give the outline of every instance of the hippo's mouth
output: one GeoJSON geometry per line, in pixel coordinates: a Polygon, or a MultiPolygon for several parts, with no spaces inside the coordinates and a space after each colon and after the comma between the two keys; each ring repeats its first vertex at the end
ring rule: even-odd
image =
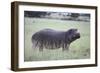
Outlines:
{"type": "Polygon", "coordinates": [[[76,39],[80,38],[80,34],[78,30],[75,30],[75,32],[73,38],[78,38],[76,39]]]}
{"type": "Polygon", "coordinates": [[[80,38],[80,33],[77,33],[76,36],[76,38],[80,38]]]}

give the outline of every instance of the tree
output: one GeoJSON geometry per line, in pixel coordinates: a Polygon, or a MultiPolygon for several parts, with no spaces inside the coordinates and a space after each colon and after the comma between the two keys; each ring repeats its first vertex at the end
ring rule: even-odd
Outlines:
{"type": "Polygon", "coordinates": [[[79,17],[79,13],[71,13],[71,17],[75,18],[79,17]]]}
{"type": "Polygon", "coordinates": [[[47,12],[43,12],[35,11],[25,11],[24,14],[25,17],[41,17],[41,15],[44,16],[48,13],[47,12]]]}

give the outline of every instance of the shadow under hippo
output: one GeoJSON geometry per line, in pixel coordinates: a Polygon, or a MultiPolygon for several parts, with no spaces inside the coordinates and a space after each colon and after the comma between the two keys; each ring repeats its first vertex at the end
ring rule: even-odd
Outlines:
{"type": "Polygon", "coordinates": [[[39,48],[40,51],[43,51],[44,47],[46,49],[57,49],[62,48],[62,50],[68,50],[71,43],[77,39],[81,38],[80,37],[80,34],[77,29],[70,29],[67,31],[58,31],[51,29],[45,29],[41,30],[32,35],[32,40],[33,48],[36,49],[34,48],[39,48]]]}

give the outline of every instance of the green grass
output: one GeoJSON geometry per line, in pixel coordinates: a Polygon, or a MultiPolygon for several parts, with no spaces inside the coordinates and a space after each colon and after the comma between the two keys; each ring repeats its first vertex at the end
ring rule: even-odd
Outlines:
{"type": "Polygon", "coordinates": [[[25,18],[25,44],[24,57],[24,61],[38,61],[53,60],[59,60],[74,59],[85,59],[90,58],[90,22],[76,21],[60,20],[49,19],[31,18],[25,18]],[[62,48],[53,50],[46,49],[42,50],[44,51],[42,52],[37,49],[33,49],[32,46],[31,38],[34,33],[42,29],[46,29],[44,28],[51,28],[57,30],[61,30],[65,31],[71,28],[77,28],[79,31],[81,35],[81,37],[82,38],[78,39],[72,43],[71,43],[69,51],[62,51],[62,48]]]}

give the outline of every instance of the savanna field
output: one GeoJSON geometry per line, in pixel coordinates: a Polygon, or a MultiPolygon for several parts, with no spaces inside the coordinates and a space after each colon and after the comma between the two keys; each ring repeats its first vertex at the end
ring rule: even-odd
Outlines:
{"type": "Polygon", "coordinates": [[[24,24],[25,26],[24,33],[25,37],[24,38],[24,61],[40,61],[55,60],[66,60],[81,59],[85,59],[90,58],[90,22],[80,21],[64,20],[51,19],[39,18],[35,18],[25,17],[24,22],[25,20],[24,24]],[[34,33],[40,30],[45,29],[45,28],[49,28],[57,30],[66,31],[71,28],[77,28],[80,33],[81,37],[75,41],[71,43],[70,48],[69,46],[69,51],[62,51],[62,48],[58,49],[51,50],[49,49],[45,49],[42,51],[37,50],[39,49],[33,49],[32,47],[32,43],[31,38],[34,33]]]}

